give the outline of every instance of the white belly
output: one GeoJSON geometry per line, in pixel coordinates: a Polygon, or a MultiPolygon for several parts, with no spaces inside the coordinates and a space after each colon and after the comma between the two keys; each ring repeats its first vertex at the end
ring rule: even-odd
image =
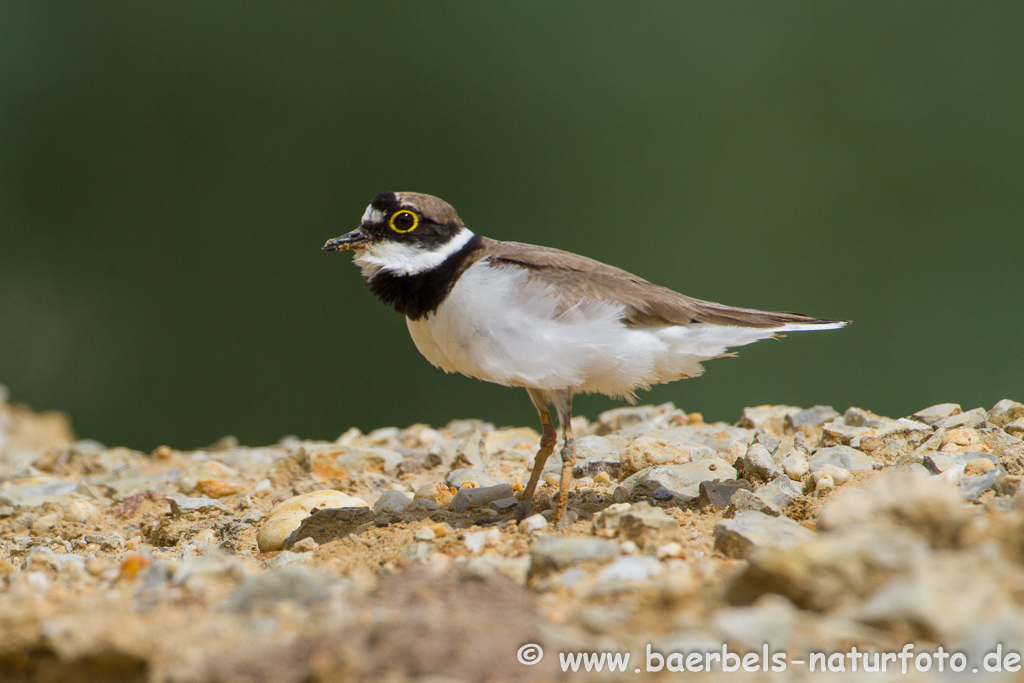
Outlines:
{"type": "Polygon", "coordinates": [[[530,280],[526,270],[511,266],[492,267],[482,260],[466,271],[437,311],[417,321],[406,320],[416,347],[430,362],[441,369],[500,384],[546,390],[602,393],[614,396],[627,396],[640,387],[701,374],[700,361],[719,356],[730,346],[745,344],[773,335],[773,330],[708,325],[650,328],[628,327],[621,322],[621,307],[610,302],[584,301],[565,311],[549,287],[530,280]]]}

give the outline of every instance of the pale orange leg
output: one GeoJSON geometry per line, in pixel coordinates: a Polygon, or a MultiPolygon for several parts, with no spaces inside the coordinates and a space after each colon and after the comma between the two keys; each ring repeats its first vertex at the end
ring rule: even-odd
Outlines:
{"type": "Polygon", "coordinates": [[[555,396],[554,402],[559,416],[559,421],[563,431],[564,445],[561,453],[562,467],[555,520],[556,528],[561,529],[566,526],[565,512],[566,514],[570,486],[572,481],[576,452],[575,440],[572,433],[571,422],[571,394],[564,391],[555,396]]]}
{"type": "Polygon", "coordinates": [[[542,392],[531,389],[526,389],[539,415],[542,428],[540,448],[536,455],[534,464],[529,481],[520,498],[520,502],[514,514],[514,519],[520,521],[530,515],[533,496],[546,463],[553,452],[557,441],[557,434],[553,425],[546,395],[542,392]]]}

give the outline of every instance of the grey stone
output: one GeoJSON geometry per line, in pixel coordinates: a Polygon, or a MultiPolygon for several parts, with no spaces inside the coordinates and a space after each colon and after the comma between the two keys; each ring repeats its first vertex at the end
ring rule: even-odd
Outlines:
{"type": "MultiPolygon", "coordinates": [[[[677,496],[676,492],[664,486],[659,486],[649,493],[650,498],[654,500],[663,502],[676,500],[677,496]]],[[[683,504],[691,502],[688,498],[683,504]]]]}
{"type": "Polygon", "coordinates": [[[823,445],[828,446],[841,444],[846,445],[858,444],[860,439],[867,436],[873,436],[875,432],[873,428],[861,426],[848,426],[838,422],[825,423],[822,427],[822,436],[821,441],[823,445]]]}
{"type": "Polygon", "coordinates": [[[227,508],[222,504],[214,499],[206,497],[190,497],[178,494],[166,496],[171,508],[172,514],[178,516],[185,513],[215,510],[227,511],[227,508]]]}
{"type": "Polygon", "coordinates": [[[888,437],[914,434],[929,435],[933,432],[933,428],[928,425],[913,420],[901,418],[876,429],[875,436],[883,439],[888,437]]]}
{"type": "Polygon", "coordinates": [[[836,418],[840,415],[833,407],[829,406],[816,405],[810,408],[794,413],[788,414],[785,419],[786,425],[793,429],[810,426],[819,426],[836,418]]]}
{"type": "Polygon", "coordinates": [[[771,505],[751,491],[744,489],[739,489],[731,498],[729,507],[726,516],[735,516],[737,513],[745,511],[755,511],[774,516],[781,516],[781,510],[775,506],[771,505]]]}
{"type": "Polygon", "coordinates": [[[771,509],[779,511],[775,514],[780,514],[788,507],[790,503],[801,495],[801,487],[787,476],[779,476],[757,490],[754,494],[766,503],[771,509]]]}
{"type": "Polygon", "coordinates": [[[423,469],[432,469],[443,464],[444,460],[439,450],[433,450],[433,449],[425,455],[422,462],[423,469]]]}
{"type": "Polygon", "coordinates": [[[869,471],[875,468],[876,463],[862,452],[850,447],[842,445],[819,449],[807,462],[812,473],[828,465],[845,468],[851,472],[860,471],[869,471]]]}
{"type": "Polygon", "coordinates": [[[983,445],[1002,462],[1024,461],[1024,440],[1008,433],[1002,429],[993,425],[984,425],[974,429],[979,435],[983,445]]]}
{"type": "Polygon", "coordinates": [[[787,518],[770,516],[756,511],[744,511],[729,519],[724,519],[715,526],[715,549],[730,557],[745,558],[756,548],[784,548],[793,547],[814,537],[814,532],[787,518]]]}
{"type": "Polygon", "coordinates": [[[749,446],[746,452],[739,462],[737,468],[746,478],[767,481],[778,475],[779,470],[768,448],[761,443],[755,442],[749,446]]]}
{"type": "Polygon", "coordinates": [[[596,425],[596,434],[603,435],[626,431],[663,416],[673,418],[682,413],[671,403],[666,403],[658,406],[631,406],[612,409],[601,413],[598,417],[596,425]]]}
{"type": "Polygon", "coordinates": [[[311,537],[319,544],[323,544],[338,538],[343,538],[374,521],[374,514],[371,508],[365,507],[350,507],[348,508],[329,508],[321,509],[304,519],[301,523],[283,542],[283,549],[288,550],[297,542],[307,537],[311,537]]]}
{"type": "Polygon", "coordinates": [[[169,490],[176,479],[174,475],[159,477],[153,477],[139,476],[119,478],[109,478],[100,484],[108,489],[110,497],[116,501],[122,501],[134,495],[151,491],[164,491],[169,490]]]}
{"type": "Polygon", "coordinates": [[[785,430],[787,416],[801,412],[802,408],[796,406],[776,405],[766,405],[762,406],[744,408],[738,427],[763,431],[770,435],[782,435],[785,430]]]}
{"type": "Polygon", "coordinates": [[[303,606],[308,606],[324,600],[330,595],[332,589],[340,584],[337,579],[322,573],[296,567],[262,572],[246,579],[224,600],[223,608],[234,612],[249,613],[259,609],[272,609],[279,606],[282,602],[291,601],[303,606]]]}
{"type": "Polygon", "coordinates": [[[486,434],[495,430],[495,424],[478,419],[471,418],[469,419],[456,419],[451,421],[444,427],[442,431],[451,434],[451,437],[457,439],[462,438],[475,431],[481,434],[486,434]]]}
{"type": "Polygon", "coordinates": [[[484,465],[483,458],[481,454],[482,436],[479,431],[473,430],[456,448],[455,456],[452,467],[454,469],[472,468],[481,469],[484,465]]]}
{"type": "Polygon", "coordinates": [[[989,490],[994,488],[999,480],[1006,476],[1005,472],[996,467],[994,467],[977,476],[964,476],[960,478],[958,488],[961,494],[968,500],[976,500],[989,490]]]}
{"type": "Polygon", "coordinates": [[[714,480],[735,479],[736,475],[735,469],[724,460],[716,458],[683,464],[651,467],[636,473],[624,481],[623,485],[629,490],[634,498],[651,495],[657,499],[673,499],[679,504],[688,504],[699,499],[699,486],[701,482],[714,480]]]}
{"type": "Polygon", "coordinates": [[[463,468],[452,470],[446,477],[445,482],[448,486],[460,489],[467,482],[472,481],[476,483],[481,487],[489,487],[498,485],[500,482],[483,471],[475,468],[463,468]]]}
{"type": "Polygon", "coordinates": [[[982,408],[977,408],[972,410],[950,416],[937,421],[933,426],[937,429],[949,429],[957,427],[977,427],[988,420],[988,413],[982,408]]]}
{"type": "Polygon", "coordinates": [[[1019,418],[1003,425],[1003,428],[1007,434],[1011,435],[1017,438],[1024,438],[1024,418],[1019,418]]]}
{"type": "Polygon", "coordinates": [[[499,514],[504,514],[509,513],[516,509],[519,503],[519,500],[513,496],[511,496],[492,501],[487,506],[499,514]]]}
{"type": "Polygon", "coordinates": [[[843,416],[843,424],[850,427],[865,427],[873,429],[883,427],[888,423],[892,421],[891,418],[878,415],[866,410],[854,407],[849,407],[843,416]]]}
{"type": "Polygon", "coordinates": [[[670,443],[674,442],[707,446],[722,458],[730,461],[741,455],[745,451],[756,435],[754,431],[721,423],[713,423],[661,429],[649,433],[658,438],[664,438],[670,443]]]}
{"type": "Polygon", "coordinates": [[[65,504],[75,498],[93,498],[87,487],[77,482],[52,481],[41,483],[36,482],[11,485],[0,491],[0,504],[25,508],[31,508],[38,507],[46,503],[65,504]]]}
{"type": "Polygon", "coordinates": [[[962,412],[961,405],[952,403],[942,403],[918,411],[911,416],[912,419],[927,425],[932,425],[943,419],[962,412]]]}
{"type": "Polygon", "coordinates": [[[424,510],[430,512],[441,509],[439,505],[432,500],[424,498],[412,500],[405,509],[406,514],[417,510],[424,510]]]}
{"type": "Polygon", "coordinates": [[[927,470],[930,474],[941,474],[949,469],[964,464],[955,455],[936,451],[928,453],[922,456],[921,463],[927,470]]]}
{"type": "Polygon", "coordinates": [[[382,493],[374,504],[373,511],[375,515],[384,513],[393,514],[399,513],[399,509],[403,511],[411,504],[411,500],[404,492],[395,490],[389,490],[382,493]]]}
{"type": "Polygon", "coordinates": [[[621,469],[620,453],[624,450],[630,441],[629,437],[618,435],[603,436],[587,435],[576,440],[577,452],[577,460],[574,465],[573,476],[579,478],[587,476],[592,477],[603,471],[613,478],[618,477],[621,469]]]}
{"type": "Polygon", "coordinates": [[[988,453],[972,451],[960,453],[945,453],[936,451],[925,454],[922,458],[922,464],[930,473],[939,474],[946,471],[952,467],[963,466],[972,461],[978,459],[984,459],[988,460],[997,466],[1001,466],[998,458],[993,455],[988,453]]]}
{"type": "Polygon", "coordinates": [[[793,449],[802,453],[808,456],[813,452],[813,448],[811,448],[807,441],[805,433],[802,431],[798,431],[794,434],[793,441],[793,449]]]}
{"type": "Polygon", "coordinates": [[[620,458],[623,473],[630,474],[652,467],[686,463],[718,457],[731,463],[743,455],[754,437],[753,431],[722,424],[708,425],[703,424],[678,427],[671,427],[641,432],[621,451],[620,458]]]}
{"type": "Polygon", "coordinates": [[[531,556],[530,575],[536,575],[586,562],[606,562],[613,559],[619,555],[619,546],[615,541],[587,536],[569,535],[570,536],[538,535],[535,540],[531,556]]]}
{"type": "Polygon", "coordinates": [[[513,490],[509,484],[498,484],[491,486],[476,488],[464,488],[459,490],[449,505],[449,510],[456,512],[462,512],[473,507],[484,507],[493,502],[501,499],[513,497],[513,490]]]}
{"type": "Polygon", "coordinates": [[[661,508],[652,506],[645,502],[639,502],[634,504],[623,503],[610,506],[596,515],[592,523],[592,527],[595,534],[606,537],[619,536],[632,540],[638,541],[646,531],[661,531],[679,528],[679,521],[665,513],[661,508]]]}
{"type": "Polygon", "coordinates": [[[989,420],[996,425],[1002,427],[1024,418],[1024,404],[1007,399],[1003,399],[996,403],[989,412],[989,420]]]}
{"type": "Polygon", "coordinates": [[[755,442],[760,444],[766,448],[770,453],[774,453],[779,447],[783,440],[777,438],[771,437],[763,432],[757,432],[755,436],[755,442]]]}
{"type": "Polygon", "coordinates": [[[750,482],[744,479],[732,479],[734,480],[716,481],[709,481],[701,482],[699,486],[700,496],[700,500],[721,509],[725,509],[736,492],[740,490],[751,490],[750,482]]]}

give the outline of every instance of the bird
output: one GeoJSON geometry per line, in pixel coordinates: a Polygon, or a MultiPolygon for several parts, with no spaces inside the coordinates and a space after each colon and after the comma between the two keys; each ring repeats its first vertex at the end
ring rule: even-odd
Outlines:
{"type": "Polygon", "coordinates": [[[430,363],[448,373],[456,373],[502,385],[525,388],[539,416],[542,435],[531,473],[512,518],[521,520],[530,515],[533,497],[546,463],[558,445],[552,407],[562,433],[561,466],[555,523],[564,529],[576,447],[571,424],[573,396],[591,392],[634,401],[637,391],[658,384],[701,375],[704,361],[729,355],[728,349],[790,332],[841,328],[849,321],[815,318],[799,314],[739,308],[685,296],[620,269],[577,254],[553,248],[491,239],[472,233],[449,203],[435,196],[410,192],[382,192],[372,199],[355,230],[326,242],[323,251],[355,250],[354,260],[372,295],[405,317],[407,328],[417,349],[430,363]]]}

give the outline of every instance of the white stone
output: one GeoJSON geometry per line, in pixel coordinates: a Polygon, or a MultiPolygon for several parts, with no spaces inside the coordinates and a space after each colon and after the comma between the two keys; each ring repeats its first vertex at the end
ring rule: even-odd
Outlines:
{"type": "Polygon", "coordinates": [[[520,528],[528,532],[533,532],[541,530],[547,527],[549,521],[541,514],[534,514],[522,520],[519,524],[520,528]]]}
{"type": "Polygon", "coordinates": [[[790,453],[783,458],[782,465],[783,469],[788,477],[795,481],[801,481],[806,477],[809,472],[809,465],[806,457],[801,453],[795,451],[790,453]]]}

